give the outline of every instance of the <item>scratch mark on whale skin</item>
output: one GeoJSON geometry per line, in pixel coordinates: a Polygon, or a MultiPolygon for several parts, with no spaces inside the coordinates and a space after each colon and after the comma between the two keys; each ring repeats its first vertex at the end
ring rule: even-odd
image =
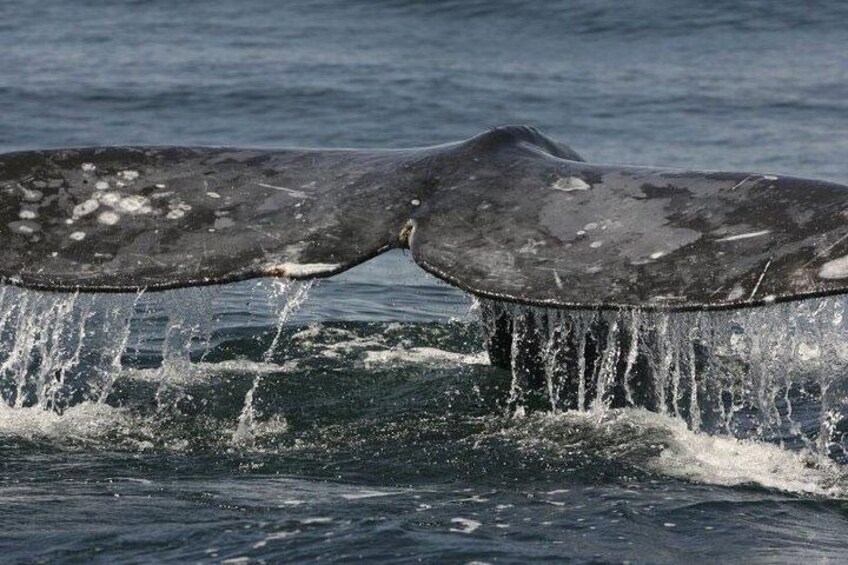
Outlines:
{"type": "Polygon", "coordinates": [[[273,185],[265,183],[255,183],[259,186],[276,190],[284,192],[294,197],[306,199],[314,197],[304,192],[284,187],[278,186],[273,185]]]}
{"type": "MultiPolygon", "coordinates": [[[[759,289],[772,262],[772,259],[769,259],[766,264],[761,274],[748,299],[749,301],[753,299],[759,289]]],[[[770,297],[767,297],[763,300],[766,300],[770,297]]]]}
{"type": "Polygon", "coordinates": [[[763,230],[755,232],[750,232],[736,235],[728,236],[715,240],[718,242],[727,242],[741,240],[758,237],[771,233],[771,230],[763,230]]]}

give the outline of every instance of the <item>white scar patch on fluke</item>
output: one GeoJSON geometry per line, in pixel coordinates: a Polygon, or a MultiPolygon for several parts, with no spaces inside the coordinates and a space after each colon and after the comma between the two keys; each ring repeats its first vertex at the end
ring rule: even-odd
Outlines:
{"type": "Polygon", "coordinates": [[[92,213],[99,208],[99,201],[92,199],[88,199],[75,206],[72,211],[72,216],[75,220],[92,213]]]}
{"type": "Polygon", "coordinates": [[[146,214],[151,212],[152,210],[148,204],[148,199],[139,195],[133,195],[121,199],[118,203],[117,207],[119,208],[121,212],[132,214],[146,214]]]}
{"type": "Polygon", "coordinates": [[[585,191],[590,189],[592,186],[579,177],[572,176],[570,177],[560,177],[551,185],[550,189],[567,192],[578,191],[585,191]]]}
{"type": "Polygon", "coordinates": [[[301,278],[330,273],[337,271],[343,266],[339,264],[321,263],[300,264],[289,262],[278,265],[271,266],[265,269],[265,274],[269,276],[296,278],[301,278]]]}
{"type": "Polygon", "coordinates": [[[107,211],[102,213],[98,216],[98,220],[101,224],[108,225],[113,225],[117,224],[120,219],[120,215],[112,211],[107,211]]]}
{"type": "Polygon", "coordinates": [[[818,276],[823,279],[841,279],[848,278],[848,256],[845,256],[826,262],[819,271],[818,276]]]}

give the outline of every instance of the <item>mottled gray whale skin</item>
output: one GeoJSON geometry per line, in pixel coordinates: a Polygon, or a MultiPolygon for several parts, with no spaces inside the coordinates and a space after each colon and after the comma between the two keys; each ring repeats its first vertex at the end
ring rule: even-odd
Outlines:
{"type": "Polygon", "coordinates": [[[46,290],[109,292],[165,289],[271,276],[301,279],[334,275],[389,249],[408,247],[420,267],[479,297],[561,308],[640,308],[672,310],[733,308],[848,291],[848,187],[823,181],[765,174],[710,172],[589,164],[573,151],[526,126],[496,128],[466,141],[430,147],[397,150],[116,147],[29,151],[0,155],[0,281],[46,290]]]}

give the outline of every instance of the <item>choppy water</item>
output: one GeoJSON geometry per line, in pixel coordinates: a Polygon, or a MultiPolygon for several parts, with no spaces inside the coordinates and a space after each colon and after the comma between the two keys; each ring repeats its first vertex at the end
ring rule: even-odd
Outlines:
{"type": "MultiPolygon", "coordinates": [[[[635,330],[650,334],[665,326],[666,354],[653,361],[666,381],[666,414],[590,405],[585,412],[535,412],[518,419],[508,401],[517,391],[512,372],[489,366],[482,351],[483,332],[468,297],[425,276],[398,252],[310,288],[266,282],[126,297],[53,296],[7,288],[0,301],[0,554],[5,562],[267,561],[350,560],[521,562],[529,559],[650,562],[843,560],[848,524],[844,444],[845,380],[844,301],[834,299],[740,314],[641,320],[635,330]],[[688,344],[709,334],[717,361],[712,379],[736,394],[715,435],[693,432],[688,344]]],[[[0,3],[0,150],[118,143],[349,146],[421,145],[464,138],[493,125],[529,122],[595,161],[783,172],[848,182],[848,31],[842,2],[648,2],[375,1],[109,2],[0,3]]],[[[616,331],[633,332],[633,321],[622,317],[616,331]]]]}

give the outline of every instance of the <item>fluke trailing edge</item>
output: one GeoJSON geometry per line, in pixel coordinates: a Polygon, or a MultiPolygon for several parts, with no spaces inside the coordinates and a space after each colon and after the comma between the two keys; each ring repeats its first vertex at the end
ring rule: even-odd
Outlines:
{"type": "Polygon", "coordinates": [[[264,276],[299,278],[323,277],[338,273],[392,248],[409,247],[416,262],[427,271],[474,294],[507,301],[566,308],[636,307],[673,310],[737,307],[848,291],[848,187],[823,181],[762,174],[689,171],[589,164],[572,150],[525,126],[494,129],[466,141],[424,148],[392,150],[304,149],[261,150],[229,148],[115,147],[20,152],[0,155],[0,279],[9,284],[59,291],[128,291],[212,284],[264,276]]]}

